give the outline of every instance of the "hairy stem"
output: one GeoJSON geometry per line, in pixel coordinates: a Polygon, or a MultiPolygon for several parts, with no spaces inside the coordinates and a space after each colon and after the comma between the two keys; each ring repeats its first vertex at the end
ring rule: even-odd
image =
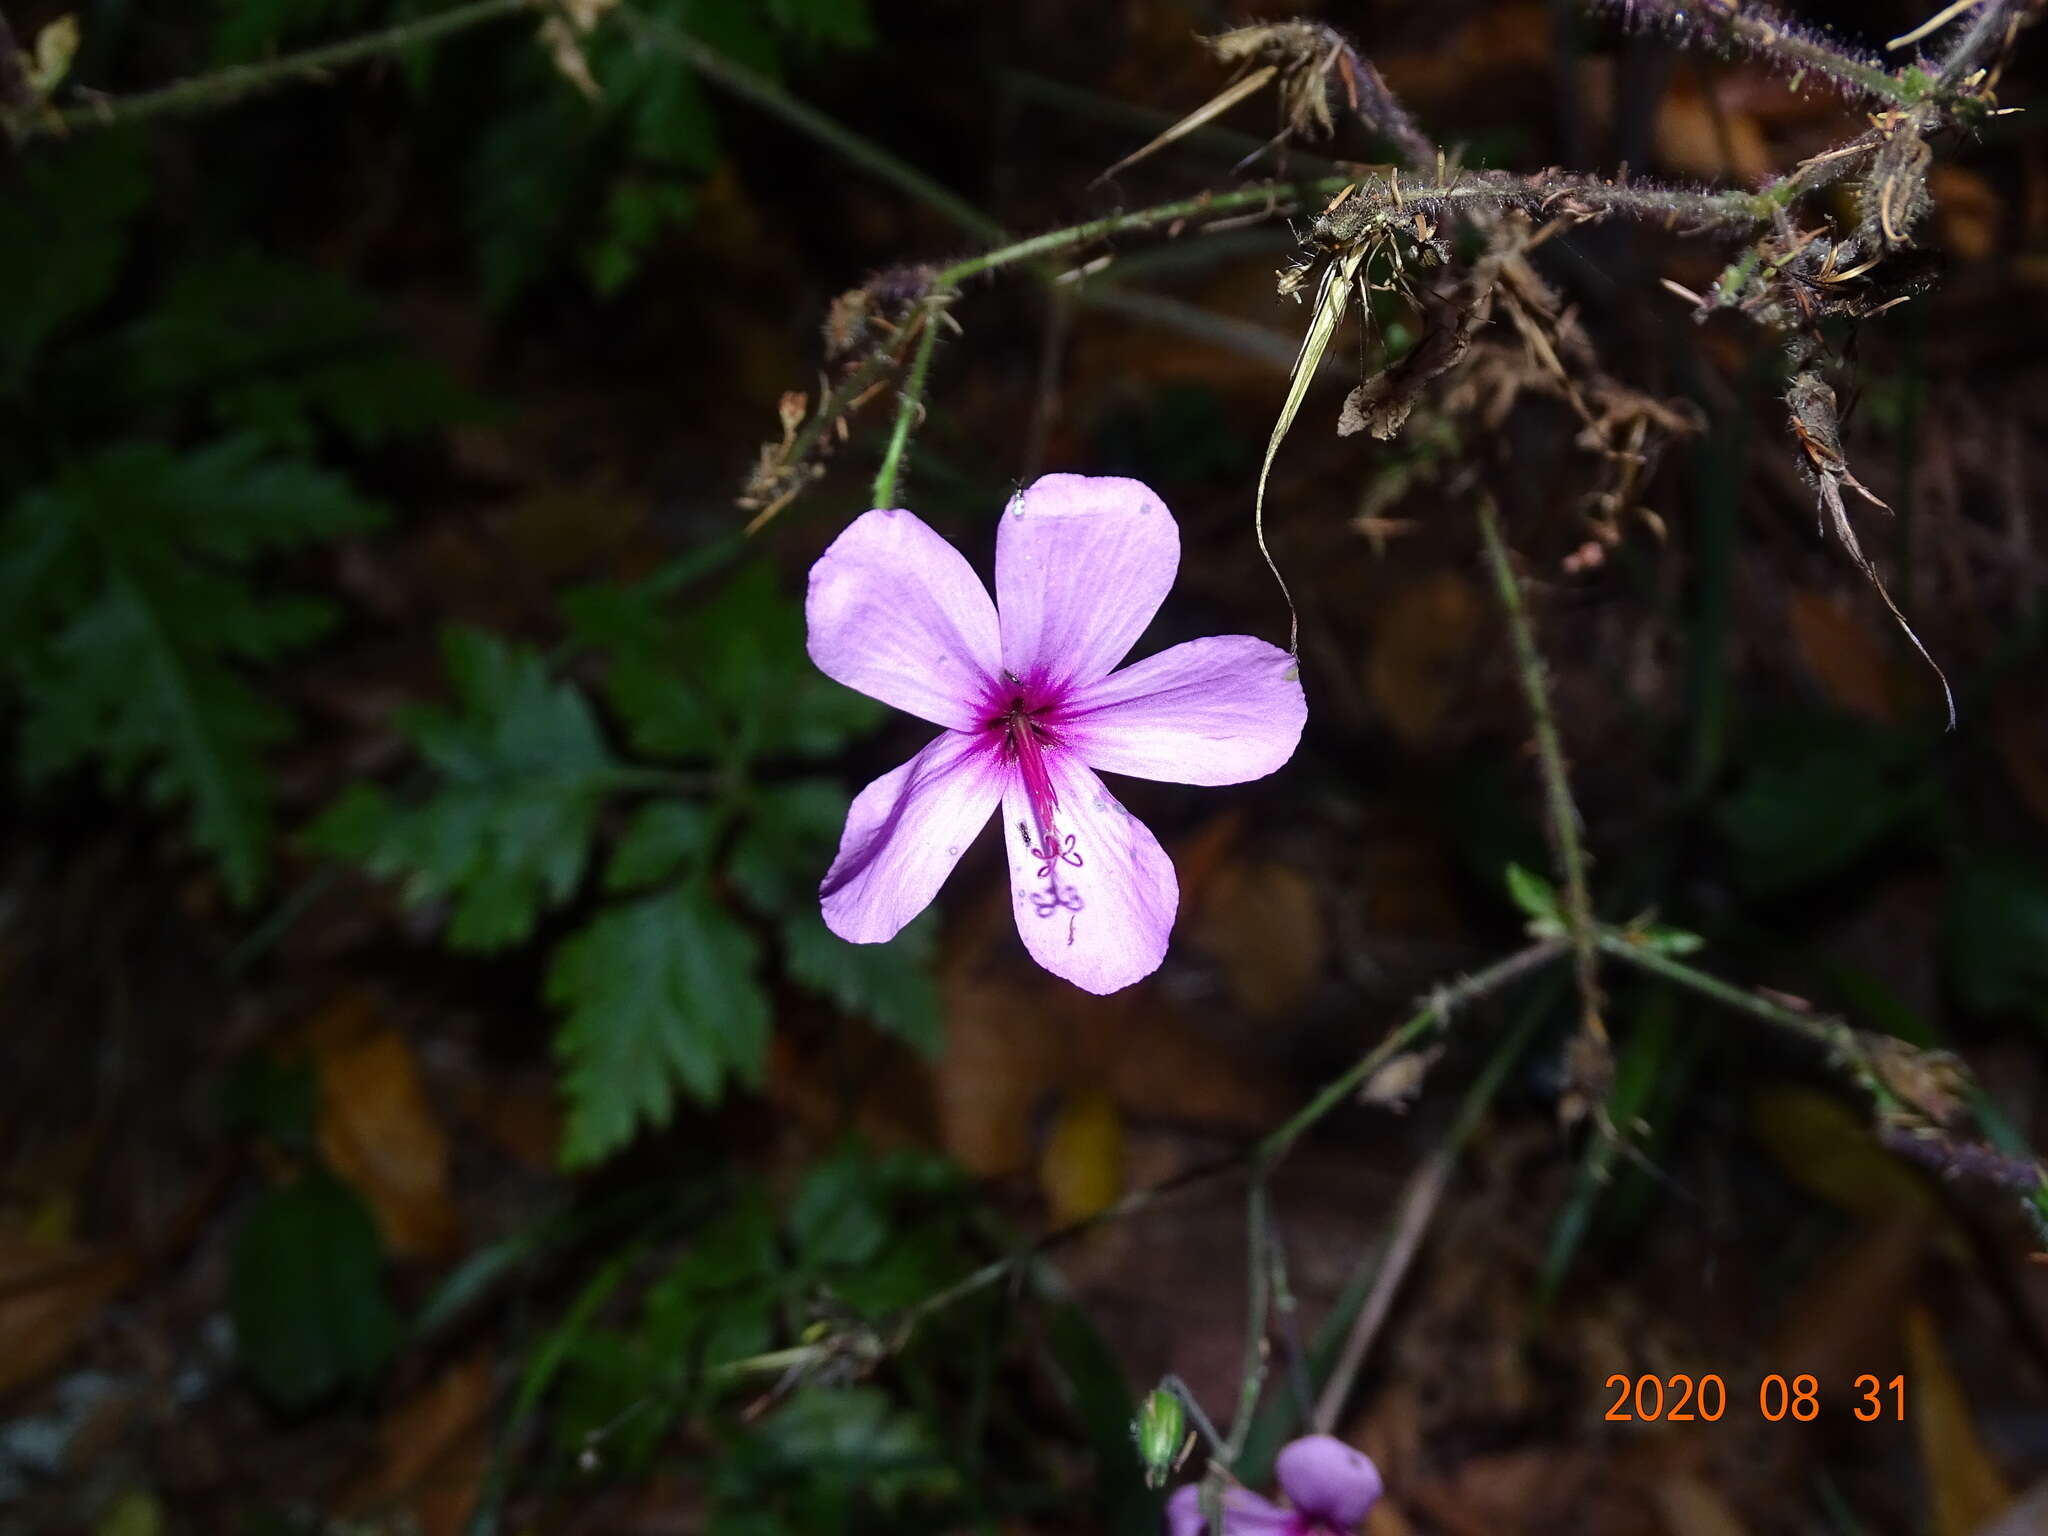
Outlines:
{"type": "Polygon", "coordinates": [[[1284,1157],[1299,1137],[1352,1095],[1393,1058],[1447,1024],[1451,1014],[1542,968],[1569,949],[1565,941],[1543,940],[1437,990],[1414,1013],[1348,1069],[1326,1085],[1299,1110],[1254,1146],[1251,1161],[1255,1170],[1268,1171],[1284,1157]]]}
{"type": "Polygon", "coordinates": [[[1691,34],[1746,49],[1797,73],[1810,71],[1890,106],[1910,106],[1916,98],[1907,85],[1880,65],[1837,46],[1821,36],[1749,0],[1594,0],[1595,9],[1619,10],[1636,22],[1661,24],[1679,34],[1691,34]]]}
{"type": "Polygon", "coordinates": [[[1690,966],[1621,929],[1602,928],[1597,936],[1600,950],[1621,962],[1819,1046],[1870,1100],[1879,1122],[1879,1137],[1894,1151],[1934,1168],[1950,1179],[1967,1179],[2021,1194],[2023,1209],[2039,1242],[2048,1245],[2048,1168],[2016,1138],[2007,1138],[2018,1150],[2002,1151],[1974,1142],[1960,1141],[1921,1121],[1916,1109],[1901,1104],[1860,1033],[1839,1018],[1794,1009],[1690,966]]]}
{"type": "Polygon", "coordinates": [[[884,509],[893,507],[899,473],[914,425],[923,413],[923,398],[928,371],[943,313],[942,301],[929,303],[923,313],[923,325],[909,369],[900,391],[898,411],[888,444],[873,484],[871,506],[884,509]]]}
{"type": "Polygon", "coordinates": [[[1349,183],[1344,179],[1331,177],[1302,183],[1267,183],[1198,196],[1105,217],[1048,231],[942,267],[933,277],[936,287],[954,287],[969,279],[1024,262],[1069,251],[1124,233],[1147,231],[1177,222],[1264,206],[1276,213],[1328,196],[1349,183]]]}
{"type": "Polygon", "coordinates": [[[263,63],[235,66],[139,94],[105,99],[13,122],[10,128],[18,142],[226,106],[258,92],[297,80],[319,80],[334,69],[402,51],[487,22],[536,8],[536,0],[473,0],[468,4],[332,44],[312,48],[263,63]]]}
{"type": "Polygon", "coordinates": [[[1941,65],[1937,78],[1943,87],[1952,88],[1977,69],[1986,66],[2005,40],[2013,14],[2021,7],[2013,0],[1987,0],[1979,8],[1965,31],[1941,65]]]}
{"type": "MultiPolygon", "coordinates": [[[[1795,1010],[1695,968],[1636,940],[1623,930],[1602,927],[1595,936],[1601,951],[1635,968],[1690,990],[1723,1006],[1777,1027],[1853,1061],[1862,1060],[1862,1051],[1851,1028],[1840,1020],[1795,1010]]],[[[1890,1103],[1889,1092],[1877,1084],[1878,1089],[1890,1103]]]]}
{"type": "Polygon", "coordinates": [[[1550,701],[1546,667],[1535,640],[1521,588],[1501,531],[1499,515],[1490,495],[1481,494],[1478,504],[1478,519],[1499,602],[1510,632],[1519,678],[1532,719],[1539,769],[1545,792],[1546,824],[1559,872],[1566,929],[1572,945],[1585,1025],[1596,1037],[1605,1037],[1600,1017],[1595,931],[1578,812],[1573,800],[1565,758],[1550,701]]]}

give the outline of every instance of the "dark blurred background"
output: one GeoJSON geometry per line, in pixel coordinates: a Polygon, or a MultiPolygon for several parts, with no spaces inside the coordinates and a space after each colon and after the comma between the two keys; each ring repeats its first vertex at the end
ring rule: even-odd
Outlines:
{"type": "MultiPolygon", "coordinates": [[[[1606,919],[1648,914],[1706,940],[1687,963],[1914,1046],[1955,1050],[1985,1090],[1972,1124],[2018,1159],[2048,1134],[2048,647],[2037,479],[2048,465],[2048,149],[2025,111],[1937,138],[1911,302],[1827,334],[1854,473],[1894,511],[1851,510],[1892,594],[1954,686],[1960,725],[1945,733],[1940,685],[1818,516],[1786,418],[1783,337],[1734,313],[1701,322],[1660,280],[1707,292],[1741,240],[1614,219],[1563,231],[1535,259],[1615,378],[1663,408],[1645,478],[1610,508],[1568,403],[1533,386],[1501,321],[1387,443],[1330,430],[1369,345],[1342,334],[1273,468],[1266,522],[1300,608],[1308,736],[1286,771],[1238,790],[1126,787],[1179,866],[1182,915],[1164,968],[1131,992],[1092,999],[1030,966],[986,839],[903,939],[856,952],[824,933],[812,895],[852,793],[929,734],[818,679],[802,653],[802,572],[866,500],[895,405],[886,388],[830,437],[824,476],[746,541],[738,498],[791,390],[812,406],[847,364],[832,301],[887,270],[998,244],[843,153],[850,131],[1016,235],[1386,150],[1358,128],[1239,167],[1278,127],[1264,96],[1104,183],[1094,178],[1226,81],[1197,38],[1256,18],[1238,4],[694,0],[517,10],[199,109],[123,121],[123,97],[437,15],[416,0],[249,0],[80,8],[6,0],[21,67],[0,76],[21,139],[0,159],[0,638],[8,810],[0,847],[0,1528],[104,1532],[1150,1531],[1158,1521],[1127,1431],[1135,1400],[1171,1370],[1220,1418],[1236,1398],[1245,1335],[1245,1184],[1223,1175],[1088,1232],[943,1308],[921,1304],[1017,1244],[1246,1148],[1442,984],[1523,942],[1503,870],[1548,868],[1527,717],[1471,513],[1490,488],[1527,581],[1606,919]]],[[[1406,1265],[1338,1427],[1387,1477],[1371,1532],[1985,1533],[2048,1530],[2048,1294],[2016,1196],[1896,1158],[1821,1050],[1703,998],[1616,969],[1606,979],[1616,1070],[1573,1124],[1575,1000],[1562,970],[1502,991],[1301,1144],[1274,1180],[1274,1228],[1292,1286],[1246,1477],[1254,1483],[1382,1265],[1406,1265]],[[1612,1423],[1613,1377],[1725,1377],[1719,1424],[1612,1423]],[[1757,1384],[1809,1372],[1814,1423],[1767,1422],[1757,1384]],[[1862,1375],[1905,1379],[1906,1413],[1856,1419],[1862,1375]]],[[[1296,234],[1272,217],[1198,239],[1135,236],[967,287],[898,495],[986,570],[1002,501],[1044,469],[1142,477],[1181,521],[1182,578],[1141,651],[1211,632],[1282,636],[1288,616],[1252,542],[1252,491],[1307,313],[1273,293],[1296,234]]],[[[1863,104],[1687,34],[1532,0],[1259,7],[1342,27],[1456,162],[1752,187],[1870,126],[1863,104]]],[[[1932,7],[1815,2],[1799,15],[1871,51],[1932,7]]],[[[1417,316],[1379,294],[1371,357],[1413,344],[1417,316]]],[[[2024,36],[1997,99],[2032,105],[2040,41],[2024,36]]]]}

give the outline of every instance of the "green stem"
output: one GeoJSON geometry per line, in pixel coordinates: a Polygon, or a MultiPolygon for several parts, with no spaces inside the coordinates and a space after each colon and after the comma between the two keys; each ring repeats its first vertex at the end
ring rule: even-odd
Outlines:
{"type": "Polygon", "coordinates": [[[1235,1463],[1251,1430],[1265,1376],[1268,1356],[1267,1333],[1271,1273],[1267,1250],[1269,1241],[1264,1170],[1254,1169],[1247,1198],[1248,1314],[1238,1401],[1230,1434],[1219,1459],[1226,1468],[1235,1463]]]}
{"type": "Polygon", "coordinates": [[[1989,1110],[1981,1089],[1972,1084],[1967,1095],[1992,1146],[1958,1140],[1924,1123],[1922,1106],[1901,1104],[1861,1033],[1839,1018],[1796,1010],[1685,964],[1625,931],[1602,927],[1597,938],[1602,951],[1628,965],[1823,1048],[1833,1062],[1870,1098],[1885,1145],[1954,1179],[1970,1178],[2018,1192],[2037,1241],[2048,1245],[2048,1170],[2023,1139],[2000,1125],[1996,1110],[1989,1110]]]}
{"type": "Polygon", "coordinates": [[[640,42],[679,58],[712,83],[776,117],[948,218],[964,231],[982,240],[1002,240],[1005,230],[965,200],[886,149],[797,99],[773,80],[712,49],[687,32],[660,18],[649,16],[628,5],[618,11],[616,21],[640,42]]]}
{"type": "MultiPolygon", "coordinates": [[[[1574,175],[1520,176],[1503,172],[1472,173],[1442,185],[1407,183],[1401,187],[1402,200],[1368,212],[1350,236],[1361,237],[1373,224],[1399,228],[1414,207],[1473,208],[1518,207],[1539,211],[1559,204],[1589,213],[1618,213],[1647,219],[1686,220],[1703,229],[1745,229],[1772,219],[1778,205],[1765,195],[1744,191],[1702,192],[1574,175]]],[[[934,284],[948,288],[989,271],[1059,253],[1123,233],[1148,230],[1180,220],[1224,214],[1264,204],[1276,210],[1322,204],[1335,192],[1358,183],[1357,178],[1329,177],[1289,183],[1267,183],[1204,195],[1055,229],[946,266],[935,273],[934,284]]]]}
{"type": "Polygon", "coordinates": [[[1254,1148],[1251,1161],[1256,1173],[1265,1173],[1281,1160],[1301,1135],[1356,1092],[1386,1063],[1447,1023],[1452,1013],[1539,969],[1567,951],[1567,943],[1552,938],[1533,945],[1435,991],[1418,1010],[1350,1068],[1329,1083],[1288,1120],[1267,1135],[1254,1148]]]}
{"type": "Polygon", "coordinates": [[[1638,940],[1625,931],[1600,926],[1594,937],[1600,951],[1634,968],[1673,983],[1728,1008],[1782,1029],[1820,1046],[1844,1062],[1882,1109],[1896,1106],[1895,1099],[1877,1075],[1852,1027],[1829,1016],[1800,1012],[1686,964],[1638,940]]]}
{"type": "Polygon", "coordinates": [[[1814,39],[1781,30],[1760,19],[1737,14],[1730,23],[1730,31],[1737,40],[1773,54],[1795,67],[1813,69],[1895,107],[1910,107],[1918,100],[1913,91],[1889,71],[1828,47],[1814,39]]]}
{"type": "Polygon", "coordinates": [[[336,43],[310,49],[262,63],[236,66],[139,94],[100,100],[10,124],[17,142],[223,106],[274,86],[301,79],[318,79],[337,68],[405,50],[495,19],[536,8],[536,0],[474,0],[468,4],[336,43]]]}
{"type": "Polygon", "coordinates": [[[944,296],[936,296],[923,310],[923,329],[900,393],[898,412],[887,447],[873,484],[871,507],[886,509],[894,506],[898,476],[915,422],[922,413],[925,384],[943,313],[944,296]]]}
{"type": "Polygon", "coordinates": [[[824,1363],[834,1353],[830,1344],[808,1344],[776,1350],[723,1362],[708,1367],[704,1375],[708,1381],[721,1384],[756,1375],[784,1373],[824,1363]]]}
{"type": "Polygon", "coordinates": [[[1067,226],[1014,242],[941,268],[932,278],[936,288],[952,288],[973,277],[1044,256],[1060,253],[1123,233],[1150,230],[1173,222],[1268,205],[1275,211],[1328,196],[1349,183],[1344,178],[1329,178],[1301,183],[1267,183],[1220,193],[1207,193],[1182,200],[1067,226]]]}
{"type": "Polygon", "coordinates": [[[1561,877],[1565,926],[1572,945],[1585,1025],[1597,1036],[1605,1036],[1600,1020],[1595,931],[1578,812],[1573,801],[1566,762],[1550,701],[1545,664],[1536,643],[1521,588],[1502,534],[1498,511],[1490,495],[1481,494],[1477,511],[1488,563],[1511,638],[1521,685],[1530,711],[1545,795],[1546,823],[1561,877]]]}

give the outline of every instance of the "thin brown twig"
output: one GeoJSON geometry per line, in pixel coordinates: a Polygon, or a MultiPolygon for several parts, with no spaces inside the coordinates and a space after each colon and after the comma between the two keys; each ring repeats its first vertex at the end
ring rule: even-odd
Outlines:
{"type": "Polygon", "coordinates": [[[1414,1173],[1403,1196],[1394,1231],[1368,1295],[1317,1400],[1312,1427],[1319,1433],[1332,1434],[1361,1366],[1390,1309],[1393,1298],[1411,1266],[1446,1189],[1456,1161],[1457,1149],[1448,1143],[1436,1149],[1414,1173]]]}

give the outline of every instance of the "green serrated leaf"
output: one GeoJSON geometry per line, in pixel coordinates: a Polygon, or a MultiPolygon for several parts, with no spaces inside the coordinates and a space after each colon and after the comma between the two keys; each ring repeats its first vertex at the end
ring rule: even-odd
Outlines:
{"type": "Polygon", "coordinates": [[[731,1193],[729,1208],[693,1237],[688,1251],[648,1287],[639,1325],[631,1330],[580,1328],[563,1357],[566,1379],[553,1413],[558,1444],[571,1455],[580,1454],[597,1437],[608,1473],[632,1473],[646,1466],[674,1421],[691,1410],[714,1367],[772,1347],[782,1265],[772,1214],[760,1189],[745,1182],[731,1193]]]}
{"type": "MultiPolygon", "coordinates": [[[[642,46],[625,27],[599,27],[581,43],[600,95],[588,102],[534,48],[513,54],[498,94],[524,106],[496,117],[479,136],[469,176],[469,222],[479,243],[487,293],[504,303],[571,253],[599,293],[613,293],[631,279],[661,236],[688,218],[696,205],[695,188],[715,171],[722,157],[716,123],[696,74],[667,52],[642,46]]],[[[765,8],[755,0],[648,0],[641,8],[650,20],[685,31],[719,54],[774,81],[782,74],[777,30],[812,44],[847,47],[869,45],[874,35],[865,0],[775,0],[765,8]]]]}
{"type": "Polygon", "coordinates": [[[599,586],[579,590],[564,600],[563,608],[577,641],[606,655],[605,692],[636,751],[653,757],[688,760],[715,755],[720,747],[722,727],[706,701],[679,670],[678,652],[685,642],[681,629],[659,597],[643,588],[599,586]]]}
{"type": "Polygon", "coordinates": [[[612,893],[630,892],[663,882],[705,855],[716,832],[716,819],[709,807],[696,802],[664,799],[641,808],[615,849],[606,870],[605,889],[612,893]]]}
{"type": "Polygon", "coordinates": [[[364,17],[372,8],[371,0],[235,0],[221,6],[221,19],[214,35],[214,55],[216,64],[242,63],[275,51],[283,44],[303,41],[322,32],[337,31],[364,17]]]}
{"type": "Polygon", "coordinates": [[[768,12],[778,27],[802,40],[844,48],[870,47],[876,40],[867,0],[769,0],[768,12]]]}
{"type": "Polygon", "coordinates": [[[249,685],[249,665],[277,658],[317,637],[333,616],[322,601],[263,590],[248,569],[260,555],[370,526],[380,514],[338,479],[302,462],[264,457],[260,444],[241,437],[183,456],[155,444],[120,445],[79,463],[0,517],[0,591],[15,676],[24,699],[21,766],[32,781],[96,761],[116,789],[138,784],[153,804],[189,803],[195,841],[218,857],[231,894],[246,902],[262,883],[271,839],[269,787],[261,755],[291,733],[291,719],[249,685]]]}
{"type": "Polygon", "coordinates": [[[1788,721],[1760,737],[1755,760],[1737,792],[1723,804],[1718,818],[1730,844],[1737,882],[1754,895],[1771,896],[1841,873],[1894,829],[1916,805],[1926,788],[1898,772],[1896,748],[1866,731],[1826,719],[1807,722],[1788,721]]]}
{"type": "Polygon", "coordinates": [[[814,910],[788,919],[781,928],[786,968],[794,981],[828,998],[844,1012],[867,1020],[930,1057],[937,1057],[943,1046],[942,1017],[932,969],[936,950],[937,922],[930,912],[919,917],[887,944],[850,944],[830,932],[814,910]]]}
{"type": "Polygon", "coordinates": [[[1508,863],[1503,872],[1507,891],[1514,903],[1528,916],[1535,919],[1557,919],[1558,911],[1555,890],[1548,881],[1516,863],[1508,863]]]}
{"type": "Polygon", "coordinates": [[[374,876],[403,880],[409,903],[453,900],[448,940],[457,949],[494,950],[528,938],[542,910],[566,903],[581,883],[602,799],[619,783],[620,766],[604,743],[588,700],[573,684],[554,681],[540,653],[475,630],[454,629],[444,638],[445,661],[459,698],[456,710],[413,710],[404,722],[417,748],[439,777],[434,791],[418,804],[400,804],[377,789],[358,787],[343,795],[307,832],[314,846],[359,864],[374,876]]]}
{"type": "Polygon", "coordinates": [[[688,608],[645,588],[593,587],[572,595],[563,606],[579,639],[607,654],[607,693],[637,749],[652,756],[685,760],[713,755],[830,757],[881,720],[881,706],[819,674],[805,653],[802,609],[782,592],[773,568],[759,562],[738,572],[711,598],[688,608]]]}
{"type": "Polygon", "coordinates": [[[865,1265],[878,1254],[889,1235],[889,1213],[869,1158],[857,1149],[845,1150],[810,1169],[791,1203],[787,1220],[800,1262],[815,1268],[865,1265]]]}
{"type": "Polygon", "coordinates": [[[496,307],[506,304],[546,271],[559,254],[570,230],[580,226],[600,157],[601,121],[593,108],[539,61],[538,50],[520,52],[506,82],[505,99],[517,104],[498,114],[477,132],[467,177],[467,222],[476,245],[484,296],[496,307]]]}
{"type": "Polygon", "coordinates": [[[39,146],[35,154],[20,156],[0,207],[0,366],[0,398],[17,392],[47,342],[67,325],[96,308],[112,289],[127,251],[127,228],[148,198],[149,184],[137,137],[110,130],[81,136],[72,143],[39,146]]]}
{"type": "Polygon", "coordinates": [[[804,905],[815,911],[818,890],[848,813],[848,796],[836,782],[806,778],[768,787],[753,795],[748,818],[727,862],[727,876],[750,904],[766,914],[780,914],[804,905]]]}
{"type": "MultiPolygon", "coordinates": [[[[780,1411],[762,1423],[741,1454],[724,1464],[717,1482],[721,1505],[730,1500],[764,1506],[790,1496],[804,1497],[805,1510],[846,1509],[857,1500],[893,1510],[914,1498],[944,1497],[958,1491],[958,1473],[949,1465],[936,1438],[922,1420],[894,1406],[880,1390],[866,1386],[836,1388],[813,1385],[800,1388],[780,1411]]],[[[844,1517],[828,1525],[805,1523],[806,1529],[846,1529],[844,1517]]]]}
{"type": "Polygon", "coordinates": [[[663,233],[685,221],[696,205],[695,189],[685,182],[653,179],[635,175],[616,180],[607,199],[599,237],[585,251],[583,263],[594,291],[608,298],[625,286],[663,233]]]}
{"type": "Polygon", "coordinates": [[[229,1303],[240,1361],[266,1394],[289,1409],[303,1409],[341,1387],[364,1385],[373,1380],[397,1343],[400,1328],[382,1287],[380,1251],[374,1221],[353,1192],[329,1175],[317,1174],[266,1195],[248,1214],[234,1244],[229,1281],[229,1303]]]}
{"type": "Polygon", "coordinates": [[[397,345],[371,300],[336,276],[245,248],[219,253],[176,272],[153,309],[120,338],[131,387],[145,402],[203,400],[217,424],[293,451],[309,450],[325,425],[362,447],[478,414],[481,407],[441,369],[397,345]]]}
{"type": "Polygon", "coordinates": [[[711,602],[694,612],[685,628],[689,656],[718,656],[720,665],[702,675],[699,683],[750,756],[789,754],[815,758],[836,756],[851,740],[875,728],[884,712],[881,705],[825,677],[811,662],[805,647],[801,606],[784,594],[772,568],[760,562],[737,573],[711,602]]]}
{"type": "Polygon", "coordinates": [[[589,1164],[623,1147],[642,1127],[661,1128],[671,1119],[678,1089],[707,1106],[718,1102],[730,1081],[758,1085],[764,1069],[770,1019],[768,1003],[753,973],[759,952],[755,941],[698,886],[688,885],[609,908],[557,950],[547,983],[548,998],[565,1016],[556,1040],[570,1109],[561,1157],[568,1166],[589,1164]]]}

